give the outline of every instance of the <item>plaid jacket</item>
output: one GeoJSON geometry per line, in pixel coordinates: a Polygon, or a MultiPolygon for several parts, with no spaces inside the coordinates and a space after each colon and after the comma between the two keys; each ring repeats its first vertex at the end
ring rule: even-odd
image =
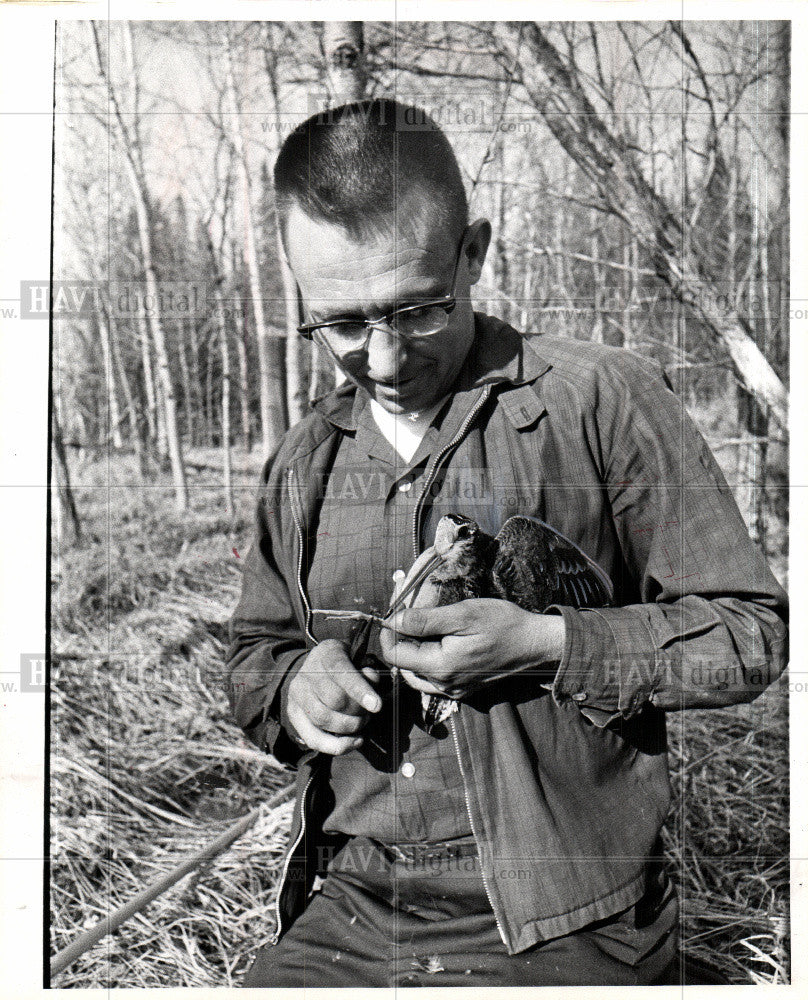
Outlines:
{"type": "MultiPolygon", "coordinates": [[[[615,607],[592,610],[557,607],[566,624],[566,648],[555,675],[526,671],[465,700],[451,722],[471,823],[480,851],[488,894],[506,948],[511,954],[619,912],[640,899],[670,801],[664,713],[685,708],[721,706],[751,700],[784,670],[787,650],[786,597],[752,542],[718,465],[658,366],[624,350],[549,336],[522,336],[501,321],[477,313],[475,343],[454,390],[469,394],[469,417],[449,447],[434,455],[413,520],[414,557],[424,544],[424,525],[436,490],[457,489],[471,470],[484,478],[489,510],[538,516],[574,541],[609,573],[615,585],[615,607]]],[[[318,865],[328,855],[321,802],[330,758],[297,749],[280,725],[280,685],[316,641],[306,583],[311,527],[341,434],[352,432],[354,386],[342,386],[316,404],[313,412],[289,432],[264,471],[257,512],[257,536],[245,564],[242,597],[232,619],[228,690],[235,719],[257,745],[298,772],[298,796],[278,904],[277,938],[303,909],[318,865]]]]}

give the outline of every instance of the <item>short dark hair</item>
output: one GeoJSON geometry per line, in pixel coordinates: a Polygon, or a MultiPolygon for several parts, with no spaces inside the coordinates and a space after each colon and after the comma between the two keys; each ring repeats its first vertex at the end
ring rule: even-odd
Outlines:
{"type": "MultiPolygon", "coordinates": [[[[392,215],[404,196],[417,191],[429,198],[430,223],[445,230],[450,241],[457,241],[468,222],[468,204],[459,167],[449,140],[432,119],[421,110],[384,98],[347,104],[315,114],[298,126],[285,140],[274,167],[275,196],[283,238],[290,207],[296,203],[311,217],[340,225],[358,240],[378,229],[378,223],[392,215]]],[[[402,217],[401,224],[408,227],[419,220],[402,217]]]]}

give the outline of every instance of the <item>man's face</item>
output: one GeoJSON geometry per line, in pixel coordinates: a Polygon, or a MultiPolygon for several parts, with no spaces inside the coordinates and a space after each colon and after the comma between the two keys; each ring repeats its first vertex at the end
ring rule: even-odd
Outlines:
{"type": "MultiPolygon", "coordinates": [[[[400,306],[451,294],[451,286],[459,245],[426,223],[427,212],[421,211],[421,224],[396,232],[395,219],[377,229],[371,238],[356,242],[342,227],[311,218],[294,205],[287,220],[287,255],[302,293],[307,322],[346,318],[377,318],[400,306]]],[[[348,378],[365,389],[384,409],[395,414],[422,411],[448,393],[469,351],[474,337],[474,321],[469,295],[469,286],[478,280],[491,229],[484,220],[468,228],[460,256],[455,287],[456,307],[449,315],[446,328],[414,346],[386,329],[373,329],[365,350],[336,358],[348,378]]],[[[400,207],[400,217],[408,218],[400,207]]]]}

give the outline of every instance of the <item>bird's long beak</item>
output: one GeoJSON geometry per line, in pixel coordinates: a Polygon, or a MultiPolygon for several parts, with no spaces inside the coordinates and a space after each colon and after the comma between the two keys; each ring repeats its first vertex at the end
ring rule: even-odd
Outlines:
{"type": "Polygon", "coordinates": [[[427,549],[411,567],[409,577],[405,582],[402,588],[390,604],[384,617],[357,610],[319,609],[313,609],[313,614],[321,614],[330,619],[347,621],[354,620],[359,620],[376,623],[382,625],[394,614],[403,608],[407,599],[433,571],[438,566],[443,563],[444,557],[438,553],[427,549]]]}
{"type": "Polygon", "coordinates": [[[409,577],[405,581],[401,589],[388,607],[386,618],[388,618],[404,607],[407,599],[434,570],[444,562],[444,556],[433,550],[426,549],[411,567],[409,577]]]}

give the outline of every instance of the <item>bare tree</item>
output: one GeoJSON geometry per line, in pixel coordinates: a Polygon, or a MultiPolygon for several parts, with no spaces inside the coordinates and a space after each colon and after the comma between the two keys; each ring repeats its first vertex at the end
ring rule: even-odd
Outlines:
{"type": "Polygon", "coordinates": [[[364,97],[367,79],[364,52],[364,36],[363,23],[359,21],[330,21],[323,24],[323,46],[325,58],[326,84],[331,104],[336,105],[360,100],[364,97]]]}
{"type": "MultiPolygon", "coordinates": [[[[325,81],[329,105],[334,106],[361,100],[364,96],[366,83],[364,49],[364,29],[361,21],[324,22],[322,41],[325,60],[325,81]]],[[[344,381],[344,374],[335,364],[334,369],[334,380],[337,385],[344,381]]],[[[315,354],[313,360],[313,382],[316,368],[319,364],[319,356],[315,354]]]]}
{"type": "Polygon", "coordinates": [[[121,357],[118,323],[113,310],[109,308],[108,302],[104,302],[104,307],[109,330],[109,342],[113,369],[116,374],[122,388],[129,418],[130,438],[136,457],[138,469],[141,475],[145,476],[147,472],[146,463],[141,434],[138,406],[129,375],[121,357]]]}
{"type": "MultiPolygon", "coordinates": [[[[174,486],[176,504],[181,511],[187,508],[188,496],[172,377],[160,307],[159,286],[152,253],[152,231],[149,210],[149,193],[141,151],[137,138],[137,116],[133,117],[135,124],[131,129],[123,114],[115,86],[109,76],[96,23],[91,22],[98,72],[106,88],[111,109],[110,127],[122,154],[135,205],[147,293],[154,307],[148,311],[148,324],[155,350],[161,390],[167,440],[174,486]]],[[[128,67],[131,81],[138,79],[131,25],[125,21],[123,28],[128,67]]]]}
{"type": "Polygon", "coordinates": [[[767,405],[773,418],[784,429],[787,425],[787,394],[784,385],[749,333],[749,329],[736,310],[722,308],[708,268],[694,245],[683,247],[684,228],[677,214],[645,177],[630,141],[609,129],[587,95],[575,66],[561,55],[538,24],[529,22],[517,26],[506,24],[502,27],[500,60],[504,68],[520,82],[555,137],[599,193],[602,209],[622,219],[652,260],[656,270],[672,292],[723,343],[745,387],[767,405]],[[532,62],[516,61],[527,52],[532,62]]]}
{"type": "Polygon", "coordinates": [[[52,453],[51,458],[57,485],[60,504],[64,515],[69,521],[73,528],[75,540],[79,543],[83,537],[83,532],[74,497],[66,454],[61,424],[58,416],[58,402],[54,401],[57,405],[52,406],[52,453]]]}
{"type": "Polygon", "coordinates": [[[231,120],[228,135],[234,147],[242,190],[242,216],[245,236],[244,255],[249,279],[252,308],[258,346],[262,443],[265,455],[273,454],[286,428],[284,372],[272,365],[272,354],[269,341],[269,331],[265,316],[263,286],[259,264],[254,200],[247,146],[244,138],[242,117],[236,80],[233,30],[229,24],[226,29],[224,48],[226,68],[226,94],[231,120]]]}
{"type": "MultiPolygon", "coordinates": [[[[286,402],[290,426],[296,423],[305,415],[307,398],[303,377],[303,362],[300,338],[296,330],[302,319],[300,300],[297,284],[286,257],[277,213],[273,213],[273,218],[279,270],[284,295],[285,335],[286,402]]],[[[262,48],[267,80],[270,92],[273,128],[269,131],[271,152],[274,160],[280,152],[284,121],[281,109],[280,76],[279,66],[281,41],[277,36],[279,29],[275,24],[267,23],[264,27],[262,48]]],[[[266,186],[269,182],[269,171],[266,171],[266,186]]]]}

